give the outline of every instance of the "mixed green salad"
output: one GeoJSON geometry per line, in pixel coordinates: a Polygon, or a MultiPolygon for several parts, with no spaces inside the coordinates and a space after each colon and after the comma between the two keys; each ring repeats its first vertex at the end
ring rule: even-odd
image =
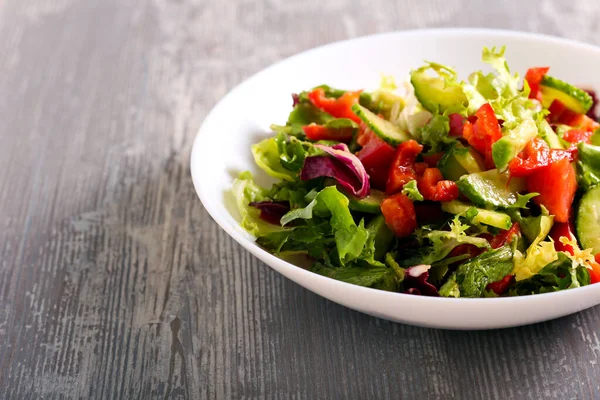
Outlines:
{"type": "Polygon", "coordinates": [[[243,173],[232,184],[244,228],[256,237],[257,244],[276,255],[303,254],[311,259],[313,272],[345,282],[378,289],[418,295],[452,297],[490,297],[538,294],[583,286],[600,281],[600,267],[595,256],[600,254],[600,125],[595,114],[596,95],[550,75],[548,67],[529,68],[522,83],[508,68],[503,49],[483,49],[482,60],[493,68],[494,73],[474,72],[464,82],[451,67],[430,61],[411,72],[409,81],[398,86],[391,77],[383,77],[381,87],[373,92],[341,90],[324,85],[293,95],[293,106],[285,125],[272,125],[273,135],[251,147],[257,165],[278,181],[269,188],[258,187],[249,171],[243,173]]]}

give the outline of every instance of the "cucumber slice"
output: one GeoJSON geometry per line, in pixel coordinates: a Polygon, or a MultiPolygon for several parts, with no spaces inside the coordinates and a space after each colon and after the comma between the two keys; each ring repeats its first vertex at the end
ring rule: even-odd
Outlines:
{"type": "Polygon", "coordinates": [[[501,138],[492,145],[492,155],[494,163],[499,170],[504,171],[508,166],[509,162],[517,156],[519,152],[523,150],[528,142],[538,135],[538,131],[535,122],[531,119],[527,119],[509,131],[501,138]]]}
{"type": "Polygon", "coordinates": [[[564,149],[564,148],[558,135],[554,131],[546,119],[544,119],[538,123],[538,133],[541,138],[552,148],[557,149],[564,149]]]}
{"type": "Polygon", "coordinates": [[[375,214],[381,213],[380,206],[386,195],[381,191],[372,189],[369,195],[361,199],[351,195],[347,195],[349,202],[349,207],[351,210],[368,213],[375,214]]]}
{"type": "MultiPolygon", "coordinates": [[[[489,225],[500,229],[507,230],[511,228],[512,224],[510,216],[505,213],[477,208],[477,215],[471,219],[475,223],[489,225]]],[[[460,214],[465,212],[470,209],[472,205],[456,200],[452,201],[440,203],[442,211],[452,214],[460,214]]]]}
{"type": "Polygon", "coordinates": [[[596,185],[586,192],[583,196],[580,202],[577,214],[576,225],[576,233],[582,247],[585,249],[592,248],[594,254],[600,253],[600,185],[596,185]]]}
{"type": "Polygon", "coordinates": [[[426,109],[432,113],[443,113],[449,109],[468,105],[468,100],[463,90],[460,86],[447,86],[443,78],[427,76],[426,70],[420,69],[411,72],[411,84],[413,84],[415,96],[423,106],[426,109]]]}
{"type": "Polygon", "coordinates": [[[500,207],[507,208],[514,204],[518,199],[517,194],[526,189],[525,182],[522,178],[509,178],[509,174],[501,173],[498,170],[494,169],[488,171],[470,174],[462,177],[456,182],[461,192],[475,204],[485,208],[491,208],[500,207]]]}
{"type": "Polygon", "coordinates": [[[555,99],[558,100],[571,110],[581,114],[587,113],[593,104],[593,99],[587,92],[556,78],[546,75],[542,80],[540,84],[540,90],[542,94],[542,103],[544,108],[548,108],[555,99]]]}
{"type": "Polygon", "coordinates": [[[375,134],[388,143],[395,146],[412,138],[405,132],[404,132],[390,122],[380,117],[364,107],[358,104],[354,104],[352,107],[353,112],[366,124],[368,128],[374,132],[375,134]]]}

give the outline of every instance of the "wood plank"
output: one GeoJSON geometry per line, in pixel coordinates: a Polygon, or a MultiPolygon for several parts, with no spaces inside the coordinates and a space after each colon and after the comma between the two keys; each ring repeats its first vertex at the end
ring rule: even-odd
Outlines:
{"type": "Polygon", "coordinates": [[[209,108],[237,83],[273,62],[316,45],[355,36],[397,29],[461,25],[533,30],[599,43],[595,0],[485,3],[463,0],[398,1],[307,1],[303,4],[273,0],[250,1],[134,0],[5,0],[0,7],[0,144],[0,398],[303,398],[599,398],[600,311],[598,307],[559,320],[522,328],[485,332],[449,332],[410,327],[366,316],[324,300],[274,273],[232,241],[208,216],[193,190],[188,165],[191,142],[209,108]]]}

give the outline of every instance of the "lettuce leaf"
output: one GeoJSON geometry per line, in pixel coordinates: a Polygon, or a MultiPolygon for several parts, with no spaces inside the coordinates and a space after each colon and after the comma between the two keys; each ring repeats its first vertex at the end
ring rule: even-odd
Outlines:
{"type": "Polygon", "coordinates": [[[505,58],[505,47],[498,49],[493,49],[484,48],[482,54],[482,60],[496,69],[496,73],[484,74],[480,71],[474,73],[469,76],[468,82],[463,83],[463,89],[469,101],[468,113],[472,114],[484,104],[490,102],[498,119],[504,120],[503,125],[503,131],[514,129],[522,120],[530,118],[535,120],[542,109],[541,105],[537,102],[528,98],[530,90],[525,81],[523,90],[519,90],[519,75],[511,73],[505,58]]]}
{"type": "Polygon", "coordinates": [[[528,279],[519,281],[509,290],[509,294],[513,296],[520,295],[527,295],[545,293],[574,288],[590,284],[590,278],[588,269],[580,265],[573,267],[572,259],[568,257],[565,253],[559,252],[556,259],[542,268],[538,273],[528,279]]]}
{"type": "Polygon", "coordinates": [[[448,279],[441,287],[439,290],[439,295],[442,297],[451,297],[460,298],[460,288],[456,279],[456,273],[453,273],[448,279]]]}
{"type": "Polygon", "coordinates": [[[280,156],[277,139],[274,137],[265,139],[258,143],[251,146],[252,153],[256,164],[268,174],[275,178],[290,181],[295,181],[297,174],[284,167],[280,161],[280,156]]]}
{"type": "Polygon", "coordinates": [[[600,182],[600,147],[582,142],[577,145],[578,150],[577,173],[577,178],[579,186],[586,190],[600,182]]]}
{"type": "Polygon", "coordinates": [[[424,198],[420,192],[417,185],[417,181],[413,179],[408,182],[409,183],[404,184],[402,191],[402,194],[406,195],[410,200],[415,201],[424,201],[424,198]]]}
{"type": "Polygon", "coordinates": [[[513,273],[517,282],[531,277],[537,273],[548,264],[556,260],[558,256],[553,243],[548,241],[543,241],[549,233],[553,224],[553,216],[543,214],[530,221],[531,226],[522,225],[523,232],[526,236],[530,236],[534,233],[537,233],[530,245],[525,254],[518,250],[515,251],[513,263],[514,263],[513,273]]]}
{"type": "Polygon", "coordinates": [[[498,281],[510,273],[513,268],[513,251],[510,245],[506,245],[497,249],[487,251],[476,257],[460,265],[456,272],[456,281],[460,289],[460,293],[461,297],[481,297],[484,293],[486,286],[490,283],[498,281]]]}
{"type": "Polygon", "coordinates": [[[363,251],[368,237],[368,234],[362,221],[357,226],[348,207],[349,200],[333,186],[329,186],[319,192],[311,202],[306,207],[293,210],[287,213],[281,220],[281,224],[285,226],[291,222],[300,219],[305,220],[309,220],[316,216],[319,218],[329,218],[329,222],[335,242],[340,262],[343,264],[347,263],[359,257],[363,251]]]}
{"type": "Polygon", "coordinates": [[[232,193],[236,200],[237,207],[241,216],[241,226],[254,236],[258,236],[265,233],[284,230],[281,226],[268,223],[260,218],[260,209],[250,206],[250,203],[263,201],[268,199],[267,195],[268,191],[256,184],[251,173],[247,171],[240,174],[238,178],[234,180],[232,187],[232,193]]]}
{"type": "Polygon", "coordinates": [[[338,268],[328,266],[323,263],[318,262],[313,266],[312,271],[319,274],[338,280],[357,285],[388,291],[398,291],[399,285],[398,278],[393,270],[384,266],[369,268],[365,268],[358,266],[349,266],[338,268]]]}
{"type": "Polygon", "coordinates": [[[431,154],[440,152],[446,149],[451,144],[457,140],[449,135],[449,120],[448,116],[436,115],[425,126],[421,127],[418,131],[421,138],[421,144],[422,144],[428,147],[428,153],[431,154]]]}

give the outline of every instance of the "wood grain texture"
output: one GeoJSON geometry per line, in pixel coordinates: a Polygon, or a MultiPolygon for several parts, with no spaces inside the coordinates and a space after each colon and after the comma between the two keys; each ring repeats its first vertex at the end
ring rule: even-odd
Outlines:
{"type": "Polygon", "coordinates": [[[416,328],[369,317],[324,300],[279,276],[238,246],[211,220],[194,193],[188,169],[191,142],[209,108],[237,83],[273,62],[316,45],[365,34],[401,29],[460,25],[517,29],[555,34],[598,44],[600,40],[600,8],[595,0],[494,2],[458,0],[341,0],[292,2],[277,0],[223,2],[219,0],[0,0],[0,203],[0,399],[291,398],[424,398],[447,399],[506,398],[600,398],[599,307],[559,320],[515,329],[484,332],[451,332],[416,328]]]}

